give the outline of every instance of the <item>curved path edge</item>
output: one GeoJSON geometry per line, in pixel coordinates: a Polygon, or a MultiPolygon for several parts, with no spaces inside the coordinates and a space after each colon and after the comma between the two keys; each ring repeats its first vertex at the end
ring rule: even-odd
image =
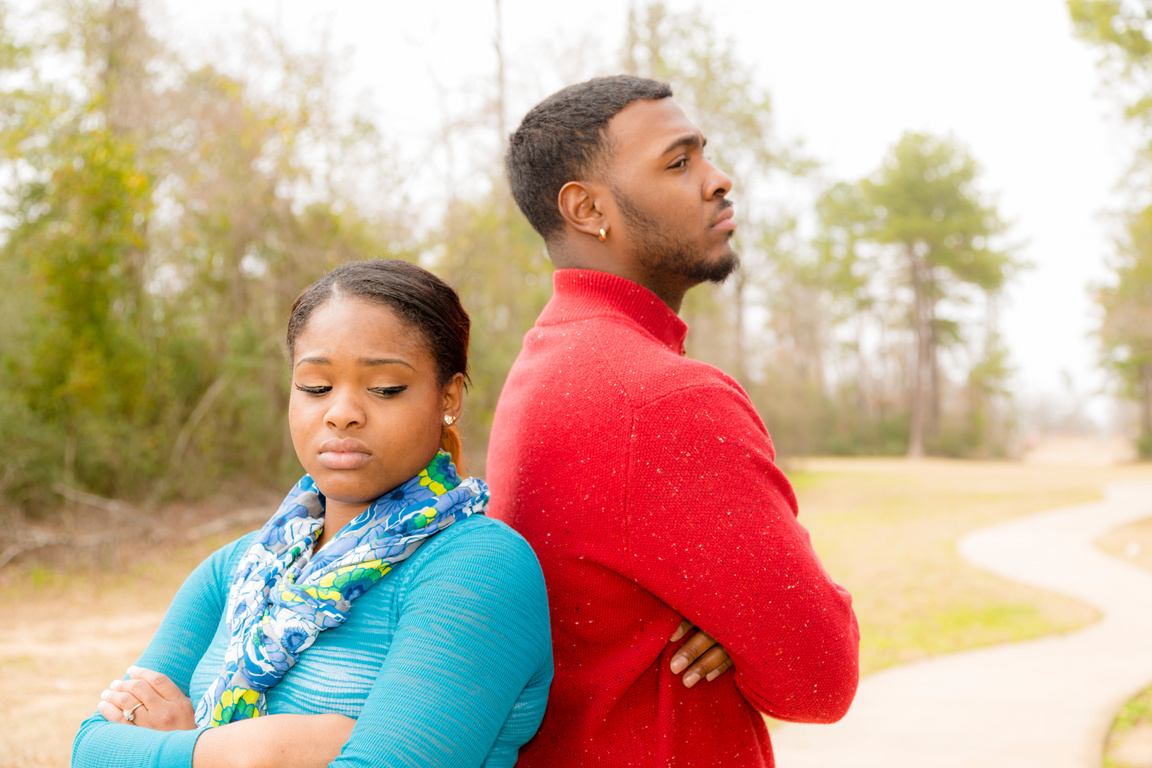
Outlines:
{"type": "Polygon", "coordinates": [[[1104,554],[1092,543],[1108,530],[1152,515],[1152,482],[1126,482],[1107,485],[1104,500],[1036,514],[974,532],[959,540],[959,553],[973,564],[1007,578],[1073,597],[1099,608],[1103,618],[1083,630],[1034,640],[956,653],[884,670],[865,677],[849,714],[837,724],[820,726],[787,724],[772,732],[772,740],[779,768],[1099,768],[1106,731],[1118,707],[1152,680],[1152,573],[1104,554]]]}

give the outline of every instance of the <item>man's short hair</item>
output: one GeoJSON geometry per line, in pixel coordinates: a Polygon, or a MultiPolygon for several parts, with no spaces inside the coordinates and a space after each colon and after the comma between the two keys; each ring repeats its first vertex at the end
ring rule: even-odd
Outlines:
{"type": "Polygon", "coordinates": [[[559,191],[568,182],[588,178],[608,154],[607,123],[630,103],[639,99],[656,100],[672,97],[670,85],[628,74],[596,78],[564,88],[545,99],[530,110],[510,138],[505,160],[511,191],[519,207],[535,230],[546,240],[562,229],[563,223],[557,204],[559,191]]]}

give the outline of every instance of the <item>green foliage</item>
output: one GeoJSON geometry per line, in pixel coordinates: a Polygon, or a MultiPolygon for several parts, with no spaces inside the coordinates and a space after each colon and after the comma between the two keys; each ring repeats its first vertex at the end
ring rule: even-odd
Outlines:
{"type": "Polygon", "coordinates": [[[331,121],[331,85],[325,58],[296,56],[268,35],[256,35],[251,50],[263,59],[249,82],[209,67],[188,67],[149,34],[134,1],[93,0],[62,5],[46,2],[36,11],[55,28],[35,45],[17,40],[8,26],[0,26],[0,67],[32,74],[0,81],[0,164],[4,166],[7,233],[0,247],[0,274],[14,297],[0,311],[8,332],[0,342],[0,492],[18,509],[33,511],[53,506],[52,484],[61,481],[103,495],[152,501],[173,494],[194,495],[230,481],[276,486],[298,471],[284,425],[288,380],[282,342],[287,311],[302,288],[342,261],[388,254],[414,256],[409,232],[393,224],[396,211],[356,206],[353,173],[330,168],[353,168],[381,181],[380,167],[346,159],[380,158],[377,133],[362,119],[345,126],[331,121]],[[46,60],[74,62],[73,69],[37,66],[46,60]]]}
{"type": "Polygon", "coordinates": [[[1143,142],[1129,186],[1134,200],[1133,209],[1126,215],[1122,233],[1117,240],[1117,255],[1112,264],[1113,275],[1109,283],[1097,289],[1095,298],[1103,313],[1098,332],[1105,365],[1121,386],[1123,394],[1140,404],[1139,433],[1135,442],[1140,456],[1152,459],[1152,205],[1148,205],[1149,193],[1148,175],[1152,149],[1152,2],[1132,0],[1068,0],[1067,6],[1078,35],[1103,53],[1102,63],[1130,122],[1143,132],[1143,142]]]}
{"type": "Polygon", "coordinates": [[[39,412],[74,425],[78,413],[103,408],[124,415],[137,410],[145,376],[146,356],[135,332],[143,300],[139,276],[139,254],[144,245],[144,230],[151,209],[151,186],[146,175],[136,167],[134,147],[103,129],[64,137],[46,183],[33,185],[28,195],[18,200],[17,222],[5,247],[5,259],[26,259],[40,300],[39,337],[32,347],[27,374],[31,381],[32,407],[39,412]]]}
{"type": "MultiPolygon", "coordinates": [[[[887,302],[900,304],[914,339],[909,367],[912,383],[909,399],[909,454],[921,455],[932,438],[941,436],[942,393],[939,350],[970,342],[961,314],[947,315],[977,301],[991,302],[1014,272],[1025,266],[1006,251],[993,247],[994,240],[1006,229],[994,207],[984,202],[977,184],[977,163],[953,141],[911,132],[904,135],[874,174],[851,185],[835,185],[818,204],[822,233],[817,243],[828,261],[843,263],[838,282],[851,307],[862,308],[871,302],[862,295],[867,287],[881,288],[887,302]]],[[[992,358],[987,356],[976,374],[981,387],[998,387],[1010,372],[1002,349],[992,358]]],[[[957,445],[956,440],[936,441],[935,449],[960,454],[984,441],[977,434],[957,445]]],[[[999,342],[990,319],[984,342],[986,350],[999,342]]]]}
{"type": "Polygon", "coordinates": [[[720,37],[709,19],[701,11],[674,13],[662,1],[631,6],[620,62],[622,71],[669,82],[680,105],[707,137],[709,158],[734,180],[731,195],[736,201],[741,226],[733,242],[741,257],[741,268],[723,287],[701,287],[687,295],[680,313],[693,330],[688,339],[688,354],[727,370],[747,388],[761,375],[759,356],[751,350],[759,345],[760,329],[748,326],[749,310],[760,301],[774,271],[772,245],[796,226],[792,218],[774,207],[758,206],[772,181],[802,175],[812,167],[775,129],[770,96],[754,81],[750,70],[739,58],[733,41],[720,37]],[[717,344],[716,339],[727,339],[730,343],[717,344]]]}
{"type": "Polygon", "coordinates": [[[1152,206],[1127,217],[1125,237],[1118,242],[1118,255],[1113,261],[1114,278],[1110,283],[1097,289],[1096,299],[1104,313],[1098,331],[1105,364],[1121,384],[1123,393],[1139,403],[1141,412],[1138,448],[1142,456],[1152,458],[1152,338],[1152,206]]]}
{"type": "MultiPolygon", "coordinates": [[[[729,370],[749,391],[782,453],[887,454],[924,451],[926,435],[934,441],[928,449],[968,455],[996,453],[990,442],[1006,440],[1003,396],[946,393],[937,358],[939,348],[987,346],[996,333],[991,320],[982,339],[964,332],[964,306],[996,295],[1020,264],[991,244],[1005,227],[977,190],[977,164],[951,141],[909,132],[874,175],[857,182],[834,184],[817,200],[817,235],[809,241],[800,233],[799,214],[780,209],[779,183],[795,185],[812,166],[774,128],[771,97],[759,88],[731,42],[718,36],[708,19],[698,12],[676,13],[659,1],[632,5],[621,60],[624,71],[671,82],[677,100],[708,137],[713,161],[731,175],[740,218],[737,244],[743,267],[724,287],[690,292],[681,313],[691,326],[688,353],[729,370]],[[924,361],[907,363],[908,346],[876,336],[906,336],[909,328],[925,340],[924,361]],[[923,392],[915,400],[904,392],[907,368],[923,371],[923,392]]],[[[975,374],[981,386],[1002,384],[1009,372],[1005,365],[985,365],[975,374]]]]}
{"type": "Polygon", "coordinates": [[[1152,128],[1152,95],[1147,88],[1148,76],[1152,71],[1152,4],[1147,0],[1065,0],[1077,35],[1103,53],[1102,63],[1125,107],[1126,116],[1146,128],[1152,128]]]}
{"type": "Polygon", "coordinates": [[[932,271],[923,278],[933,283],[925,286],[933,297],[947,296],[943,280],[967,283],[989,292],[998,291],[1017,264],[1005,253],[989,247],[989,239],[1003,232],[1004,226],[995,210],[982,202],[980,193],[975,184],[977,172],[975,161],[951,141],[912,132],[903,135],[875,175],[859,182],[867,218],[863,221],[868,238],[877,243],[897,246],[910,255],[905,280],[913,281],[915,268],[921,265],[932,271]]]}
{"type": "Polygon", "coordinates": [[[466,419],[460,423],[470,472],[482,468],[496,402],[510,367],[521,349],[522,340],[551,295],[551,266],[541,240],[516,208],[502,180],[492,179],[492,192],[479,200],[460,200],[451,206],[429,246],[437,273],[456,287],[472,320],[470,347],[471,388],[466,405],[466,419]]]}
{"type": "Polygon", "coordinates": [[[713,25],[701,11],[674,13],[662,2],[651,2],[640,6],[631,5],[620,64],[624,72],[671,83],[676,100],[709,138],[709,151],[717,164],[733,175],[742,200],[748,191],[745,186],[762,181],[765,174],[780,171],[794,173],[808,170],[812,163],[797,156],[796,149],[780,139],[773,123],[771,97],[754,82],[751,69],[739,59],[732,41],[719,37],[713,25]]]}

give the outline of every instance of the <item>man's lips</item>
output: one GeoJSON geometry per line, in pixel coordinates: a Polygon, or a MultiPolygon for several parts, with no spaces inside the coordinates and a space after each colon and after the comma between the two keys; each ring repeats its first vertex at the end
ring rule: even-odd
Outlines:
{"type": "Polygon", "coordinates": [[[727,231],[732,231],[736,229],[737,223],[734,217],[734,208],[730,205],[723,209],[712,226],[713,229],[727,231]]]}
{"type": "Polygon", "coordinates": [[[318,459],[321,465],[328,469],[354,469],[364,466],[371,458],[371,452],[367,445],[357,439],[331,439],[323,443],[319,448],[318,459]]]}

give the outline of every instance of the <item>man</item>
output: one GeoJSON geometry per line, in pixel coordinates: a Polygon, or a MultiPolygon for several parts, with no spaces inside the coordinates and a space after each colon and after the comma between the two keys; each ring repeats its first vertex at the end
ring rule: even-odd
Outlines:
{"type": "Polygon", "coordinates": [[[505,384],[496,412],[487,462],[493,515],[511,524],[532,544],[543,566],[551,609],[555,673],[544,723],[521,755],[520,766],[773,766],[763,713],[782,720],[832,722],[844,716],[858,681],[858,631],[849,595],[824,572],[796,515],[795,494],[774,461],[774,447],[750,400],[736,382],[713,367],[682,357],[687,326],[676,316],[686,290],[704,281],[722,282],[739,264],[730,242],[735,226],[728,178],[704,157],[704,137],[672,99],[666,84],[619,75],[565,88],[531,109],[511,139],[506,161],[513,194],[555,263],[554,295],[529,334],[505,384]],[[682,645],[682,617],[702,630],[682,645]]]}

